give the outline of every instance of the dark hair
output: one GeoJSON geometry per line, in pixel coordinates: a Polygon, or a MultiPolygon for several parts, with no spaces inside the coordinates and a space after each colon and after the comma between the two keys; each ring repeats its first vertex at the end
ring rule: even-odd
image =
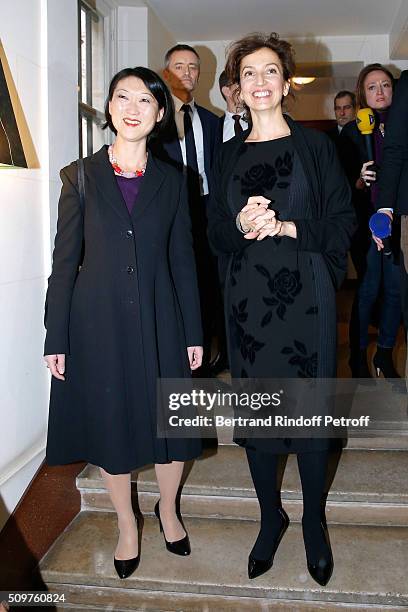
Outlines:
{"type": "Polygon", "coordinates": [[[157,122],[151,133],[148,136],[148,140],[156,137],[161,133],[166,131],[174,117],[174,106],[172,97],[164,81],[153,71],[144,67],[136,67],[132,68],[125,68],[118,72],[112,79],[109,86],[108,96],[105,105],[105,114],[106,122],[102,129],[110,128],[116,136],[117,132],[112,122],[112,118],[109,111],[109,102],[112,100],[114,92],[119,82],[128,77],[135,77],[141,79],[157,101],[159,109],[164,109],[163,117],[160,122],[157,122]]]}
{"type": "Polygon", "coordinates": [[[380,63],[373,63],[366,66],[360,71],[357,82],[356,89],[356,99],[358,108],[363,108],[367,107],[367,103],[364,84],[365,84],[365,80],[369,73],[373,72],[378,70],[383,72],[390,78],[392,85],[392,89],[394,90],[395,79],[390,71],[380,63]]]}
{"type": "MultiPolygon", "coordinates": [[[[225,69],[227,79],[229,84],[237,83],[239,87],[237,94],[240,90],[240,69],[241,61],[247,56],[263,48],[268,48],[276,53],[282,65],[283,75],[284,80],[287,81],[295,74],[296,67],[294,57],[294,51],[292,46],[289,42],[280,39],[278,34],[274,32],[267,34],[265,33],[255,32],[231,43],[227,49],[227,59],[225,69]]],[[[245,112],[244,119],[248,121],[250,117],[249,110],[244,103],[245,112]]]]}
{"type": "Polygon", "coordinates": [[[340,90],[336,95],[334,99],[334,106],[339,98],[347,97],[346,96],[350,97],[352,104],[353,108],[356,108],[356,97],[354,93],[350,91],[346,90],[340,90]]]}
{"type": "Polygon", "coordinates": [[[280,40],[278,34],[273,32],[269,34],[255,32],[244,37],[230,44],[227,50],[228,54],[225,69],[226,75],[229,83],[240,83],[240,65],[243,58],[263,48],[268,48],[275,52],[278,56],[282,66],[284,79],[287,81],[294,75],[295,71],[294,51],[291,44],[284,40],[280,40]]]}
{"type": "Polygon", "coordinates": [[[195,54],[198,60],[199,65],[200,63],[200,57],[198,53],[194,48],[189,45],[185,44],[176,44],[176,45],[169,49],[166,53],[164,59],[164,68],[168,68],[172,54],[175,52],[180,51],[189,51],[195,54]]]}
{"type": "Polygon", "coordinates": [[[227,77],[226,72],[227,71],[223,70],[220,75],[219,78],[219,86],[220,92],[225,101],[226,100],[225,96],[222,91],[222,89],[224,86],[228,86],[228,81],[227,77]]]}

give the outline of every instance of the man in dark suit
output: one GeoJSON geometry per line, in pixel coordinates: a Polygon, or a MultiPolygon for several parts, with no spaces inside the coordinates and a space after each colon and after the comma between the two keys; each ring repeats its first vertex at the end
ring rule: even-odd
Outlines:
{"type": "MultiPolygon", "coordinates": [[[[379,191],[377,201],[377,210],[385,212],[391,216],[400,214],[401,220],[401,236],[400,240],[401,254],[400,260],[401,266],[402,278],[401,290],[403,319],[406,330],[408,330],[408,69],[402,73],[393,96],[393,101],[388,115],[383,148],[383,157],[381,163],[381,170],[379,174],[379,191]]],[[[374,238],[379,248],[384,248],[381,240],[374,238]]],[[[405,376],[408,376],[408,359],[406,365],[405,376]]]]}
{"type": "Polygon", "coordinates": [[[329,131],[328,134],[337,146],[337,142],[344,125],[356,119],[356,101],[355,94],[347,90],[341,90],[336,95],[334,99],[334,111],[337,124],[334,128],[329,131]]]}
{"type": "MultiPolygon", "coordinates": [[[[238,84],[230,85],[229,86],[225,70],[219,75],[219,86],[220,92],[227,105],[226,112],[218,120],[217,138],[216,142],[218,148],[225,142],[229,140],[248,128],[248,124],[244,119],[244,109],[237,95],[238,84]]],[[[228,257],[221,253],[217,255],[218,272],[221,291],[219,295],[219,304],[216,315],[216,327],[218,342],[218,350],[211,365],[212,374],[216,375],[229,368],[229,362],[227,352],[227,346],[224,315],[223,300],[224,279],[225,279],[228,262],[228,257]]]]}
{"type": "Polygon", "coordinates": [[[199,79],[200,71],[200,58],[196,50],[188,45],[179,44],[166,51],[163,75],[171,91],[175,107],[175,121],[163,145],[164,158],[182,170],[187,176],[188,192],[201,305],[204,340],[204,353],[202,373],[209,373],[212,334],[214,329],[216,296],[218,289],[218,281],[215,259],[209,247],[207,236],[207,211],[209,196],[210,173],[215,152],[218,117],[213,113],[195,103],[193,95],[199,79]]]}
{"type": "Polygon", "coordinates": [[[236,95],[238,86],[237,84],[232,85],[228,85],[228,81],[224,70],[220,75],[219,80],[219,88],[222,96],[226,103],[227,107],[226,111],[223,116],[219,118],[218,133],[218,141],[221,143],[226,142],[244,130],[248,128],[248,124],[244,119],[244,110],[238,96],[236,95]]]}

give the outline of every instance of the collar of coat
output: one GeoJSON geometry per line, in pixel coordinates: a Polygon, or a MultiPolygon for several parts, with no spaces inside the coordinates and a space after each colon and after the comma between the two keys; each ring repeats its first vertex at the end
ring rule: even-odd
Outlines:
{"type": "MultiPolygon", "coordinates": [[[[101,196],[115,211],[120,217],[128,223],[129,221],[129,213],[124,200],[108,156],[108,149],[107,145],[103,145],[101,149],[88,158],[88,162],[86,165],[86,172],[91,182],[96,185],[101,196]]],[[[156,195],[162,184],[165,178],[165,174],[159,163],[149,151],[145,173],[139,191],[137,205],[134,206],[130,217],[135,220],[142,215],[146,208],[156,195]]]]}

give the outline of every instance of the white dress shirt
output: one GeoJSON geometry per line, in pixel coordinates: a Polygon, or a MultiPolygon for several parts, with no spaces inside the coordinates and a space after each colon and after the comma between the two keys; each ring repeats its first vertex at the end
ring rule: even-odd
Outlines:
{"type": "MultiPolygon", "coordinates": [[[[200,183],[201,195],[206,195],[209,193],[208,182],[205,171],[204,160],[204,153],[203,130],[200,118],[197,110],[195,106],[194,99],[187,104],[192,108],[192,122],[197,158],[198,169],[200,177],[200,183]]],[[[186,149],[184,133],[184,111],[180,110],[184,103],[180,99],[173,95],[173,99],[175,107],[175,120],[181,148],[183,161],[184,165],[187,166],[186,157],[186,149]]]]}
{"type": "Polygon", "coordinates": [[[226,110],[225,114],[223,128],[223,143],[229,140],[235,136],[235,128],[234,130],[235,120],[233,119],[233,115],[237,114],[241,115],[240,124],[243,130],[246,130],[248,127],[248,123],[243,120],[244,111],[237,113],[232,113],[226,110]]]}

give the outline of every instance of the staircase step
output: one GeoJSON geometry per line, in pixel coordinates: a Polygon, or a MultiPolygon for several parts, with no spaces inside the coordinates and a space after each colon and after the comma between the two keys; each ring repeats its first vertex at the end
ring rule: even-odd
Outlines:
{"type": "MultiPolygon", "coordinates": [[[[327,507],[327,516],[332,523],[408,526],[408,490],[407,483],[408,463],[408,451],[375,451],[346,449],[343,453],[329,495],[327,507]]],[[[195,462],[184,486],[182,504],[183,514],[190,516],[255,520],[260,515],[248,468],[244,450],[237,446],[220,446],[205,457],[195,462]]],[[[104,488],[98,467],[88,465],[77,479],[77,486],[81,493],[83,510],[113,510],[112,505],[104,488]]],[[[282,497],[285,508],[292,520],[299,521],[302,513],[302,498],[300,481],[295,456],[289,455],[282,488],[282,497]]],[[[138,502],[143,513],[152,513],[159,494],[153,468],[141,470],[136,486],[137,473],[133,475],[134,500],[138,494],[138,502]]]]}
{"type": "MultiPolygon", "coordinates": [[[[347,442],[347,449],[354,449],[381,450],[408,450],[408,430],[406,427],[404,434],[399,430],[392,429],[378,433],[378,435],[370,437],[366,436],[362,437],[358,437],[354,436],[349,438],[347,442]]],[[[236,445],[233,441],[233,427],[224,426],[217,429],[217,433],[218,443],[221,445],[236,445]]]]}
{"type": "Polygon", "coordinates": [[[137,591],[130,592],[124,588],[78,586],[50,584],[50,592],[57,593],[64,593],[70,603],[54,609],[58,612],[69,609],[76,611],[99,612],[113,611],[118,612],[253,612],[272,612],[276,610],[282,612],[346,612],[406,612],[407,607],[401,606],[345,604],[339,603],[309,601],[289,599],[284,601],[275,599],[258,598],[191,594],[177,592],[155,592],[144,590],[142,594],[137,591]],[[99,602],[98,606],[92,605],[95,601],[99,602]],[[83,604],[84,601],[93,602],[90,604],[83,604]]]}
{"type": "Polygon", "coordinates": [[[321,587],[314,582],[307,572],[300,524],[292,524],[282,541],[272,570],[254,581],[247,578],[247,555],[260,527],[255,521],[215,520],[187,518],[185,522],[189,533],[193,551],[191,557],[181,558],[167,552],[156,519],[145,518],[143,531],[141,563],[137,571],[126,581],[119,580],[114,569],[112,559],[117,539],[116,517],[111,512],[81,512],[67,528],[40,563],[41,576],[51,591],[75,594],[77,604],[99,605],[98,596],[119,604],[119,595],[123,599],[122,609],[144,609],[145,598],[162,595],[166,610],[181,609],[168,604],[179,596],[187,596],[208,607],[190,606],[190,610],[209,609],[207,603],[209,596],[214,603],[214,609],[233,610],[262,609],[262,600],[286,602],[296,601],[295,610],[310,609],[311,604],[328,603],[334,610],[336,605],[380,606],[382,610],[386,606],[408,606],[408,583],[406,579],[406,568],[408,564],[408,529],[403,527],[381,527],[338,525],[329,525],[335,563],[333,576],[327,587],[321,587]],[[224,598],[247,598],[248,607],[227,607],[221,606],[224,598]]]}

